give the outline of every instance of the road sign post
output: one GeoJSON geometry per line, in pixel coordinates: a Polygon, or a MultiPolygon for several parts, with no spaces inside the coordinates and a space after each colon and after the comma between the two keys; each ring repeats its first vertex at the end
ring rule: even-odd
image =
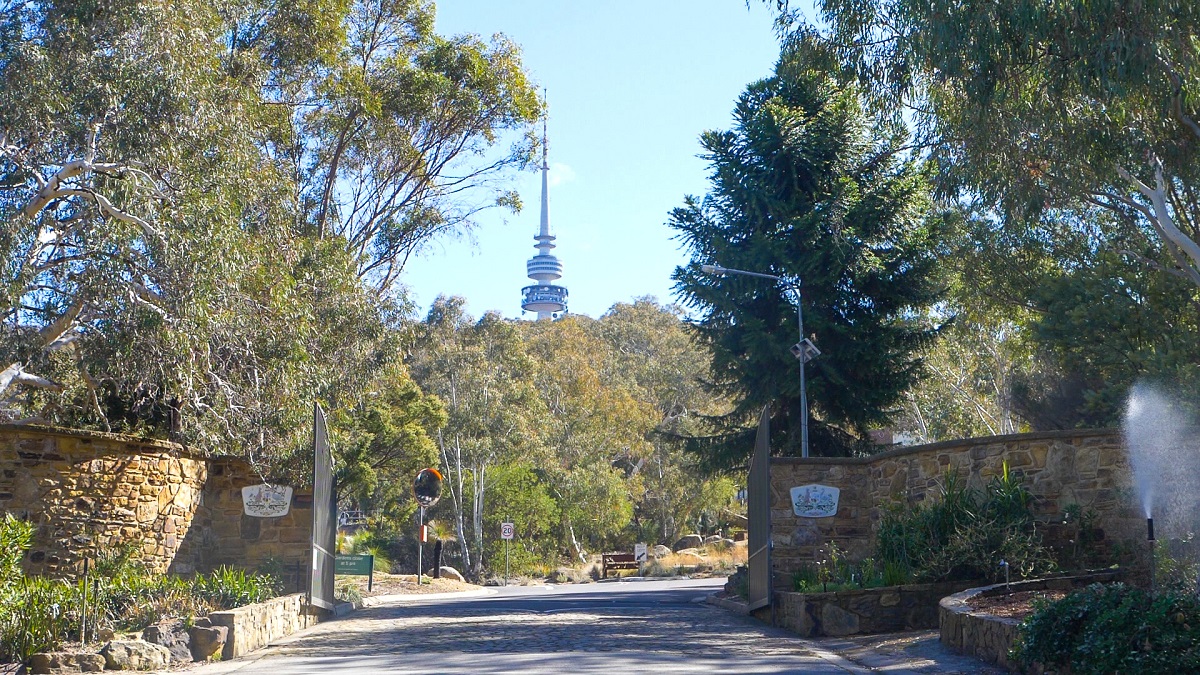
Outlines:
{"type": "Polygon", "coordinates": [[[513,522],[503,522],[501,525],[501,536],[505,541],[506,563],[506,567],[504,584],[506,587],[509,575],[509,564],[510,560],[509,549],[510,543],[514,536],[515,528],[513,522]]]}
{"type": "Polygon", "coordinates": [[[643,543],[635,543],[634,558],[638,565],[639,576],[644,576],[644,568],[648,558],[647,544],[643,543]]]}
{"type": "Polygon", "coordinates": [[[414,495],[419,507],[418,552],[417,584],[422,585],[423,567],[423,545],[427,538],[427,530],[424,522],[425,508],[434,506],[440,498],[442,475],[437,469],[431,468],[421,470],[416,476],[413,487],[414,495]]]}

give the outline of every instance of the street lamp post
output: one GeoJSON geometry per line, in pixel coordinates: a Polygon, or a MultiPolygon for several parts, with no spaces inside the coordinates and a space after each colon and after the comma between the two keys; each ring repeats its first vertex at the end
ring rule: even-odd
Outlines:
{"type": "Polygon", "coordinates": [[[706,264],[701,266],[701,271],[707,274],[720,275],[733,274],[768,279],[787,284],[795,295],[795,300],[800,341],[791,347],[791,352],[800,362],[800,393],[802,418],[801,423],[801,450],[803,459],[809,457],[808,428],[808,410],[806,392],[806,363],[820,355],[820,350],[805,336],[802,311],[800,284],[798,280],[792,285],[781,276],[722,267],[706,264]]]}

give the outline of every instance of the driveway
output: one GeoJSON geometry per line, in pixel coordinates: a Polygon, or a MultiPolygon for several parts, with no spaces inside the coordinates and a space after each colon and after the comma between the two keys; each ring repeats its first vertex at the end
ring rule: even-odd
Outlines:
{"type": "Polygon", "coordinates": [[[820,644],[702,603],[704,598],[717,589],[724,580],[684,580],[501,588],[485,597],[402,600],[364,609],[297,634],[239,661],[203,665],[187,671],[192,675],[285,675],[346,673],[612,673],[793,673],[836,674],[872,672],[821,648],[820,644]]]}

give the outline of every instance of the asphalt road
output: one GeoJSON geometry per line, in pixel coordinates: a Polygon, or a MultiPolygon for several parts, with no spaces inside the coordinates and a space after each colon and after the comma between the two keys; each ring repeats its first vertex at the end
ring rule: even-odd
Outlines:
{"type": "Polygon", "coordinates": [[[496,588],[489,596],[429,599],[417,596],[364,609],[302,631],[244,659],[192,668],[189,675],[287,675],[341,673],[475,673],[603,673],[615,675],[638,673],[791,673],[840,674],[864,671],[788,633],[702,603],[724,580],[716,579],[496,588]]]}

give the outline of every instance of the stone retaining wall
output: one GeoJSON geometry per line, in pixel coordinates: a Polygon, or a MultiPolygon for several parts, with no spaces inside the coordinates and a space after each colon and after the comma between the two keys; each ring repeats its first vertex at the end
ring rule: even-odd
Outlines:
{"type": "Polygon", "coordinates": [[[231,610],[214,612],[208,616],[214,626],[225,626],[229,629],[228,637],[222,652],[223,661],[236,658],[266,646],[272,642],[316,623],[318,618],[304,613],[304,594],[298,593],[279,597],[265,602],[245,606],[231,610]]]}
{"type": "Polygon", "coordinates": [[[1019,619],[995,616],[981,611],[973,611],[970,606],[972,598],[996,596],[1012,592],[1047,590],[1069,591],[1095,583],[1107,583],[1117,580],[1119,576],[1115,571],[1094,574],[1070,576],[993,585],[965,590],[942,599],[938,608],[941,642],[954,651],[1014,670],[1017,666],[1009,661],[1008,654],[1018,635],[1019,619]]]}
{"type": "Polygon", "coordinates": [[[1144,539],[1144,521],[1134,504],[1129,459],[1117,430],[1071,430],[969,439],[898,449],[863,458],[773,458],[771,462],[771,514],[772,564],[776,589],[789,588],[791,575],[801,564],[820,560],[832,542],[856,560],[873,555],[874,533],[884,506],[890,503],[915,504],[936,496],[948,472],[976,488],[983,488],[989,479],[1000,474],[1004,463],[1019,476],[1034,497],[1033,508],[1046,544],[1065,548],[1072,532],[1062,525],[1064,508],[1074,503],[1095,513],[1101,544],[1114,550],[1133,549],[1122,545],[1144,539]],[[790,488],[815,483],[837,487],[841,490],[838,514],[827,518],[801,518],[794,515],[790,498],[790,488]]]}
{"type": "Polygon", "coordinates": [[[938,626],[938,603],[943,597],[962,590],[969,584],[961,582],[933,584],[917,584],[869,589],[816,593],[777,592],[771,614],[771,622],[804,637],[841,636],[933,628],[938,626]]]}
{"type": "Polygon", "coordinates": [[[41,427],[0,425],[0,510],[36,524],[35,542],[24,562],[27,573],[70,576],[80,570],[84,558],[126,542],[139,542],[142,560],[161,573],[169,567],[190,530],[208,474],[207,462],[172,443],[145,441],[109,434],[67,431],[41,427]]]}
{"type": "Polygon", "coordinates": [[[33,544],[22,563],[26,573],[70,578],[82,572],[82,561],[131,542],[139,546],[140,558],[155,571],[182,574],[208,571],[224,564],[250,570],[269,562],[290,589],[299,589],[308,567],[312,512],[311,490],[294,490],[290,513],[273,519],[244,516],[240,488],[262,482],[249,464],[234,458],[207,458],[176,444],[110,434],[32,426],[0,425],[0,515],[10,513],[36,525],[33,544]]]}

